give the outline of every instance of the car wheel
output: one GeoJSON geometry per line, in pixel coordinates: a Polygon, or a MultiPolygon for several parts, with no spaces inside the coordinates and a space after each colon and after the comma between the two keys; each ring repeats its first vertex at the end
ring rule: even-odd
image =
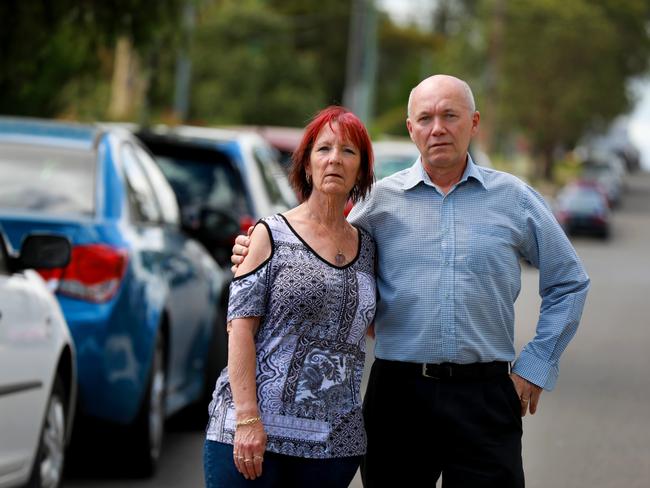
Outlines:
{"type": "Polygon", "coordinates": [[[61,379],[58,375],[55,379],[50,397],[48,402],[36,457],[34,463],[31,476],[27,486],[31,488],[58,488],[62,481],[65,458],[67,414],[65,403],[65,390],[61,379]]]}
{"type": "Polygon", "coordinates": [[[134,444],[133,467],[137,474],[143,476],[150,476],[154,474],[160,456],[164,434],[165,412],[166,375],[164,361],[164,339],[160,333],[156,340],[147,389],[144,400],[134,426],[133,436],[134,444]]]}

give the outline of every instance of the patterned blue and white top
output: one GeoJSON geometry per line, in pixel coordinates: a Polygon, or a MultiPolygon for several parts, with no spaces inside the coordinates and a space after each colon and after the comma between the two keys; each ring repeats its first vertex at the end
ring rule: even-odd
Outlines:
{"type": "MultiPolygon", "coordinates": [[[[256,337],[256,378],[259,409],[268,438],[266,451],[308,458],[331,458],[363,455],[366,449],[366,438],[362,419],[360,389],[365,357],[365,333],[375,314],[376,291],[375,276],[375,246],[372,237],[365,231],[359,228],[359,245],[356,257],[346,265],[339,267],[323,259],[296,233],[284,216],[274,215],[260,221],[267,229],[271,238],[272,252],[270,257],[252,272],[234,278],[230,288],[228,319],[258,316],[262,318],[256,337]]],[[[210,417],[206,435],[209,440],[233,444],[235,428],[235,412],[227,367],[218,378],[209,409],[210,417]]]]}

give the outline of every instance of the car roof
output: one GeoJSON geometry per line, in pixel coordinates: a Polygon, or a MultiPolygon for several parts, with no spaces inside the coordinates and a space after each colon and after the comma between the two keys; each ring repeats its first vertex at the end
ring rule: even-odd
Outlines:
{"type": "Polygon", "coordinates": [[[411,140],[380,140],[378,141],[373,141],[373,150],[377,156],[377,154],[383,154],[410,156],[417,157],[419,154],[417,147],[411,140]]]}
{"type": "Polygon", "coordinates": [[[240,143],[250,143],[259,141],[266,142],[260,135],[252,132],[245,132],[229,129],[206,127],[182,125],[175,126],[158,125],[146,128],[142,128],[137,132],[151,134],[155,136],[176,138],[190,140],[194,142],[219,143],[239,142],[240,143]]]}
{"type": "Polygon", "coordinates": [[[288,152],[293,152],[301,142],[305,129],[296,127],[259,125],[243,125],[239,126],[230,126],[225,128],[247,133],[252,133],[260,135],[274,147],[280,150],[288,152]]]}
{"type": "Polygon", "coordinates": [[[34,118],[12,117],[0,117],[0,140],[22,141],[26,143],[50,146],[66,147],[73,149],[92,149],[103,131],[101,127],[95,125],[34,118]]]}

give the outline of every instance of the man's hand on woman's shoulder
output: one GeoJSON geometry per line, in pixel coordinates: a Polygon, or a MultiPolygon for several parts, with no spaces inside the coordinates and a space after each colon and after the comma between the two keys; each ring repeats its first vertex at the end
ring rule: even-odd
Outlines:
{"type": "Polygon", "coordinates": [[[253,231],[254,227],[252,226],[248,228],[247,235],[238,235],[235,241],[235,243],[232,249],[231,262],[233,265],[230,270],[235,274],[239,265],[243,262],[245,257],[248,253],[250,244],[250,237],[253,231]]]}

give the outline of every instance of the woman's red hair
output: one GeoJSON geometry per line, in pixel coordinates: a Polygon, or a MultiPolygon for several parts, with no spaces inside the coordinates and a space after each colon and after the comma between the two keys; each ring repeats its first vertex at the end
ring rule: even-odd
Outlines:
{"type": "Polygon", "coordinates": [[[373,163],[374,159],[370,138],[364,125],[358,117],[346,108],[339,106],[330,106],[317,113],[306,127],[301,142],[293,152],[291,169],[288,175],[292,186],[302,201],[307,200],[312,191],[312,183],[307,181],[306,168],[315,141],[322,129],[327,124],[333,131],[336,123],[343,137],[355,145],[360,150],[360,174],[358,182],[350,192],[349,198],[355,203],[366,196],[374,181],[373,163]]]}

